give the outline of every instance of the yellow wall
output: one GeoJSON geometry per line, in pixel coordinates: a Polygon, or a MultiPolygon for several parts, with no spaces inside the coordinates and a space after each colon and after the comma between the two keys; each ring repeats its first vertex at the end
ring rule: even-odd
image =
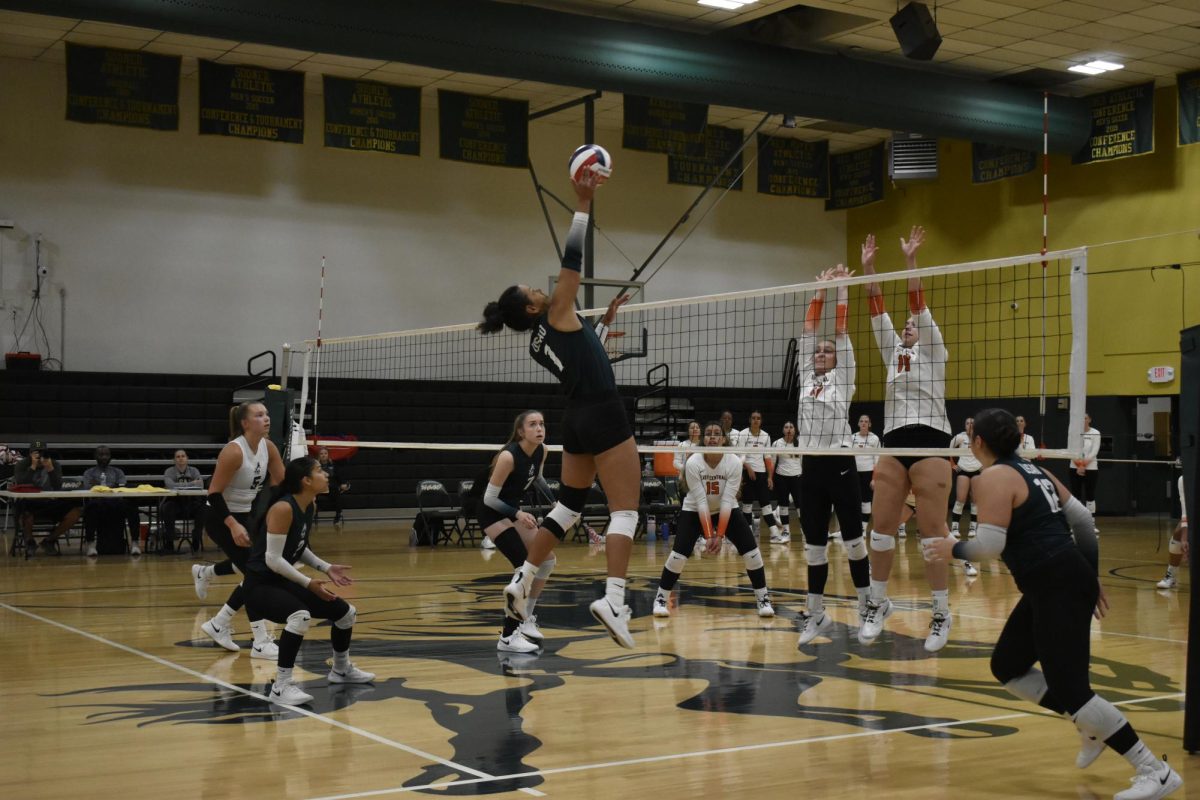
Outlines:
{"type": "MultiPolygon", "coordinates": [[[[1074,166],[1068,156],[1051,156],[1049,236],[1050,249],[1089,246],[1088,394],[1095,395],[1145,395],[1178,393],[1178,382],[1150,385],[1145,374],[1151,365],[1179,366],[1178,333],[1184,326],[1200,324],[1200,262],[1200,243],[1195,232],[1109,246],[1105,244],[1200,228],[1200,145],[1177,147],[1175,87],[1156,91],[1154,153],[1112,162],[1074,166]],[[1115,275],[1113,271],[1185,261],[1183,271],[1140,269],[1115,275]]],[[[958,141],[941,142],[940,179],[888,188],[883,202],[848,213],[848,253],[857,262],[859,244],[867,233],[875,233],[881,245],[880,270],[903,266],[898,241],[916,223],[927,228],[927,243],[919,256],[922,267],[1038,252],[1042,242],[1041,171],[981,186],[970,183],[970,143],[958,141]]],[[[985,315],[989,322],[979,340],[1020,331],[1022,319],[1038,316],[1037,303],[1024,303],[1013,313],[1003,288],[973,289],[969,304],[960,296],[928,298],[940,322],[966,314],[985,315]]],[[[979,396],[977,382],[953,380],[965,365],[952,365],[948,391],[952,397],[979,396]]],[[[993,385],[985,387],[991,397],[1024,393],[1007,389],[994,394],[993,385]]],[[[899,296],[890,299],[889,307],[897,308],[899,296]]],[[[955,337],[948,335],[953,360],[955,337]]],[[[1050,386],[1048,394],[1066,393],[1050,386]]]]}

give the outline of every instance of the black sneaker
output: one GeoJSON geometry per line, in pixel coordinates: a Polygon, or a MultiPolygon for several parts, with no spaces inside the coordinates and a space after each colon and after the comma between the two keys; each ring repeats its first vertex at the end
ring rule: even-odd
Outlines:
{"type": "Polygon", "coordinates": [[[39,548],[42,553],[52,555],[61,555],[61,554],[56,541],[45,539],[41,541],[39,548]]]}

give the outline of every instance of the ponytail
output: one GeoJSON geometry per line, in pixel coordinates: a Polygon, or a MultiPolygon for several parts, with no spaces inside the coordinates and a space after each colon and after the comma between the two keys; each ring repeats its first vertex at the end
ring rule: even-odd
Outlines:
{"type": "Polygon", "coordinates": [[[505,326],[517,332],[530,330],[532,319],[526,309],[528,298],[518,285],[513,285],[504,290],[498,301],[489,302],[485,307],[482,321],[478,323],[477,330],[484,335],[499,331],[505,326]]]}
{"type": "Polygon", "coordinates": [[[249,414],[251,407],[262,404],[260,400],[250,400],[231,407],[229,415],[229,421],[230,441],[243,434],[242,423],[249,414]]]}

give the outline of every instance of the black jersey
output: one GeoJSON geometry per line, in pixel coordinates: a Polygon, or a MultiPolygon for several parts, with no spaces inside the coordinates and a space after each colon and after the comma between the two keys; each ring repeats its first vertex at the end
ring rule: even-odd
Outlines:
{"type": "Polygon", "coordinates": [[[531,456],[526,454],[519,443],[512,442],[503,449],[509,453],[513,460],[513,469],[502,486],[499,496],[502,501],[515,508],[519,508],[525,493],[541,472],[545,456],[545,445],[538,445],[531,456]]]}
{"type": "Polygon", "coordinates": [[[1007,532],[1006,544],[1001,556],[1019,584],[1022,578],[1036,571],[1051,558],[1075,546],[1073,537],[1063,513],[1055,484],[1039,467],[1020,457],[1015,455],[995,462],[1012,468],[1026,481],[1029,497],[1019,506],[1014,508],[1007,532]]]}
{"type": "Polygon", "coordinates": [[[535,321],[530,340],[529,351],[534,360],[553,374],[561,381],[565,393],[570,400],[590,403],[616,394],[615,378],[606,350],[592,327],[580,316],[582,326],[579,331],[567,332],[558,331],[549,324],[547,315],[543,314],[535,321]]]}
{"type": "MultiPolygon", "coordinates": [[[[288,495],[282,499],[290,504],[292,509],[292,522],[287,532],[282,557],[289,564],[295,564],[307,548],[309,536],[316,508],[315,502],[305,511],[301,510],[293,495],[288,495]]],[[[267,525],[259,525],[252,535],[251,553],[246,563],[247,569],[262,574],[269,574],[273,572],[267,565],[265,557],[267,540],[267,525]]]]}

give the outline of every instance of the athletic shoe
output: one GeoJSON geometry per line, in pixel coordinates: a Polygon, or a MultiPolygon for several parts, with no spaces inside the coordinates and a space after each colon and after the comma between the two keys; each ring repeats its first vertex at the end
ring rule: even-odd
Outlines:
{"type": "Polygon", "coordinates": [[[483,535],[481,542],[481,548],[485,550],[493,550],[497,548],[493,540],[489,536],[483,535]]]}
{"type": "Polygon", "coordinates": [[[806,645],[818,636],[827,632],[833,626],[833,621],[823,609],[818,615],[806,615],[806,619],[804,627],[800,635],[798,644],[801,646],[806,645]]]}
{"type": "Polygon", "coordinates": [[[94,557],[98,556],[97,548],[95,542],[89,542],[86,551],[86,557],[94,557]]]}
{"type": "Polygon", "coordinates": [[[898,528],[898,538],[906,538],[906,524],[901,524],[898,528]]]}
{"type": "Polygon", "coordinates": [[[862,532],[865,537],[869,534],[869,529],[870,525],[869,521],[864,521],[862,524],[862,532]]]}
{"type": "Polygon", "coordinates": [[[279,649],[277,643],[273,640],[268,638],[261,641],[255,641],[252,646],[251,651],[251,658],[261,659],[274,661],[277,660],[279,649]]]}
{"type": "Polygon", "coordinates": [[[142,552],[137,541],[132,541],[130,548],[130,556],[141,556],[142,552]]]}
{"type": "Polygon", "coordinates": [[[39,546],[41,553],[49,555],[61,555],[61,554],[55,541],[47,539],[43,539],[39,546]]]}
{"type": "Polygon", "coordinates": [[[950,533],[951,536],[957,538],[959,537],[960,529],[960,524],[958,520],[951,522],[950,533]]]}
{"type": "Polygon", "coordinates": [[[1168,574],[1156,584],[1158,589],[1167,590],[1176,588],[1177,584],[1177,580],[1175,576],[1168,574]]]}
{"type": "Polygon", "coordinates": [[[670,616],[669,604],[668,597],[660,595],[656,595],[653,604],[653,608],[652,612],[654,617],[662,618],[666,618],[670,616]]]}
{"type": "Polygon", "coordinates": [[[589,543],[594,545],[604,543],[605,539],[604,534],[598,533],[592,526],[584,524],[584,529],[588,538],[589,543]]]}
{"type": "Polygon", "coordinates": [[[831,540],[838,539],[839,541],[842,537],[842,533],[840,529],[829,532],[828,538],[831,540]]]}
{"type": "Polygon", "coordinates": [[[975,538],[977,535],[977,523],[974,521],[972,521],[969,526],[968,534],[968,538],[975,538]]]}
{"type": "Polygon", "coordinates": [[[605,627],[615,643],[622,647],[629,649],[634,648],[634,641],[628,628],[628,624],[631,617],[631,609],[627,605],[618,610],[610,605],[606,598],[600,598],[590,604],[589,609],[595,619],[605,627]]]}
{"type": "Polygon", "coordinates": [[[790,533],[773,533],[770,537],[770,543],[783,544],[790,543],[791,539],[790,533]]]}
{"type": "Polygon", "coordinates": [[[932,653],[940,651],[947,643],[952,621],[952,615],[948,612],[934,612],[930,625],[930,632],[926,639],[924,646],[926,651],[932,653]]]}
{"type": "Polygon", "coordinates": [[[518,653],[533,653],[537,652],[539,648],[539,644],[524,637],[519,629],[508,636],[500,635],[497,645],[497,650],[501,652],[518,653]]]}
{"type": "Polygon", "coordinates": [[[775,616],[775,612],[769,596],[769,595],[757,600],[757,607],[758,615],[763,618],[771,618],[775,616]]]}
{"type": "Polygon", "coordinates": [[[211,638],[219,646],[231,652],[240,652],[240,646],[233,641],[231,627],[220,628],[212,618],[201,625],[201,630],[211,638]]]}
{"type": "Polygon", "coordinates": [[[517,568],[513,577],[503,590],[505,598],[505,611],[508,616],[521,622],[525,622],[526,616],[525,610],[528,602],[528,589],[524,583],[521,570],[517,568]]]}
{"type": "Polygon", "coordinates": [[[979,572],[977,567],[972,562],[964,560],[962,563],[966,577],[973,578],[978,576],[979,572]]]}
{"type": "Polygon", "coordinates": [[[536,644],[540,644],[544,640],[544,636],[537,624],[537,616],[531,614],[525,621],[521,623],[518,629],[522,636],[536,644]]]}
{"type": "Polygon", "coordinates": [[[313,696],[300,689],[295,683],[289,682],[281,685],[276,682],[272,686],[269,696],[271,702],[281,705],[293,706],[306,704],[314,700],[313,696]]]}
{"type": "Polygon", "coordinates": [[[200,600],[206,599],[209,585],[211,579],[204,574],[204,566],[195,563],[192,567],[192,571],[195,593],[200,600]]]}
{"type": "Polygon", "coordinates": [[[1091,765],[1107,747],[1104,742],[1086,734],[1081,731],[1081,745],[1075,761],[1077,768],[1084,769],[1091,765]]]}
{"type": "Polygon", "coordinates": [[[885,598],[882,602],[868,601],[866,607],[866,614],[859,632],[859,642],[866,644],[870,644],[877,638],[882,631],[884,623],[892,614],[894,609],[890,599],[885,598]]]}
{"type": "Polygon", "coordinates": [[[1167,764],[1165,758],[1152,765],[1140,766],[1131,781],[1132,787],[1114,795],[1114,800],[1158,800],[1169,795],[1182,786],[1183,781],[1181,776],[1167,764]]]}
{"type": "Polygon", "coordinates": [[[328,682],[332,684],[361,684],[370,683],[375,680],[376,674],[360,669],[352,663],[349,663],[345,670],[331,669],[327,676],[328,682]]]}

